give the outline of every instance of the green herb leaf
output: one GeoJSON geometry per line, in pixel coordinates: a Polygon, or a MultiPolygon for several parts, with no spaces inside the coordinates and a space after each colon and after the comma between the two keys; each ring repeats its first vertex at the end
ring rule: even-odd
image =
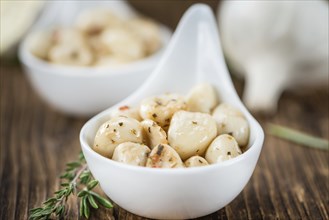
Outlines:
{"type": "Polygon", "coordinates": [[[87,186],[88,190],[90,190],[97,186],[98,185],[98,181],[97,180],[93,180],[89,182],[87,186]]]}
{"type": "Polygon", "coordinates": [[[72,163],[67,163],[68,168],[76,168],[80,166],[82,164],[79,162],[70,162],[72,163]]]}
{"type": "Polygon", "coordinates": [[[55,198],[50,198],[44,202],[44,205],[51,204],[57,201],[57,199],[55,198]]]}
{"type": "Polygon", "coordinates": [[[96,209],[98,208],[98,206],[96,202],[91,194],[88,194],[88,200],[91,206],[96,209]]]}
{"type": "Polygon", "coordinates": [[[90,213],[90,209],[87,203],[87,197],[86,196],[82,198],[83,202],[83,211],[84,215],[88,220],[90,213]]]}
{"type": "Polygon", "coordinates": [[[99,203],[105,207],[109,208],[113,207],[111,203],[107,200],[91,190],[95,188],[98,184],[98,180],[93,180],[92,175],[88,169],[84,157],[80,152],[78,160],[67,164],[66,171],[59,177],[65,180],[60,184],[61,188],[54,192],[54,196],[48,199],[39,207],[31,209],[29,217],[30,220],[36,220],[47,219],[56,217],[59,218],[63,217],[65,211],[66,203],[69,197],[76,194],[80,198],[80,216],[85,216],[83,217],[89,218],[90,214],[90,206],[96,209],[99,207],[95,200],[96,199],[99,203]]]}
{"type": "Polygon", "coordinates": [[[66,207],[63,205],[58,206],[56,209],[56,213],[55,211],[56,215],[59,215],[63,212],[61,211],[66,207]]]}
{"type": "Polygon", "coordinates": [[[85,161],[84,155],[83,152],[80,152],[79,155],[79,160],[81,161],[85,161]]]}
{"type": "Polygon", "coordinates": [[[31,209],[30,212],[37,212],[44,209],[41,208],[39,207],[37,208],[31,209]]]}
{"type": "Polygon", "coordinates": [[[90,192],[90,194],[92,194],[101,205],[107,208],[113,208],[113,206],[110,201],[109,201],[106,199],[102,197],[98,194],[94,192],[90,192]]]}
{"type": "Polygon", "coordinates": [[[82,197],[86,195],[87,193],[87,191],[85,190],[80,191],[77,195],[78,197],[82,197]]]}
{"type": "Polygon", "coordinates": [[[84,208],[83,199],[80,199],[80,216],[82,217],[84,212],[84,208]]]}
{"type": "Polygon", "coordinates": [[[293,129],[278,125],[273,124],[269,124],[268,127],[268,133],[274,136],[294,142],[298,144],[299,144],[310,147],[323,150],[329,150],[329,144],[328,140],[312,136],[308,134],[294,130],[293,129]]]}

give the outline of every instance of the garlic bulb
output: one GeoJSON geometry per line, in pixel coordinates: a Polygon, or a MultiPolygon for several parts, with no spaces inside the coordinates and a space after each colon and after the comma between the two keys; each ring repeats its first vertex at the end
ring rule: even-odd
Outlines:
{"type": "Polygon", "coordinates": [[[1,34],[0,41],[0,54],[2,55],[14,47],[16,44],[23,36],[34,22],[40,11],[43,7],[46,1],[0,1],[0,36],[1,34]]]}
{"type": "Polygon", "coordinates": [[[278,100],[283,90],[302,86],[317,85],[328,82],[328,2],[324,0],[315,0],[313,1],[224,1],[219,7],[218,19],[224,51],[229,62],[236,71],[246,76],[246,84],[243,99],[248,108],[252,110],[268,112],[275,112],[278,100]]]}

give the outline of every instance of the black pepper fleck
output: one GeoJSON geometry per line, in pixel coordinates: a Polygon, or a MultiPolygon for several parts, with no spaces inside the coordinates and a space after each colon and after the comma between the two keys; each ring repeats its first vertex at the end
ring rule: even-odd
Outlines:
{"type": "Polygon", "coordinates": [[[159,146],[158,144],[158,148],[156,154],[160,156],[164,148],[164,146],[160,144],[159,146]]]}
{"type": "Polygon", "coordinates": [[[120,127],[121,126],[123,125],[123,122],[120,122],[118,123],[120,127]]]}

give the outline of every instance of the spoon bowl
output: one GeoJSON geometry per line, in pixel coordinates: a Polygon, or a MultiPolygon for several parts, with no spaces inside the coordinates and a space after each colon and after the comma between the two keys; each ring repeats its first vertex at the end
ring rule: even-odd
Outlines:
{"type": "Polygon", "coordinates": [[[100,183],[102,189],[115,203],[132,213],[150,218],[163,219],[179,219],[194,218],[206,215],[216,211],[228,204],[242,191],[252,174],[258,159],[263,143],[264,135],[261,127],[245,108],[238,97],[228,73],[221,49],[217,27],[214,16],[210,8],[202,4],[196,4],[187,11],[181,20],[160,62],[147,81],[133,94],[115,106],[106,110],[94,117],[85,124],[80,133],[80,140],[83,152],[91,172],[100,183]],[[143,98],[167,92],[185,93],[198,82],[209,82],[217,90],[220,101],[229,103],[239,108],[244,114],[250,124],[250,135],[248,148],[242,155],[227,161],[209,166],[183,169],[158,169],[143,167],[137,167],[113,161],[100,155],[92,150],[93,140],[100,125],[110,118],[110,112],[122,105],[134,106],[138,104],[143,98]]]}

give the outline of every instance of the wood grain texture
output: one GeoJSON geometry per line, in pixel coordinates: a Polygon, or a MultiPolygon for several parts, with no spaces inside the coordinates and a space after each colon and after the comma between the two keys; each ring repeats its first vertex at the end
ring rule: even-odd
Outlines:
{"type": "MultiPolygon", "coordinates": [[[[81,119],[68,117],[57,112],[46,105],[31,88],[20,67],[14,66],[1,66],[1,116],[0,193],[0,219],[27,219],[29,209],[39,205],[59,187],[58,177],[63,170],[66,163],[75,159],[80,149],[78,134],[80,129],[87,119],[81,119]]],[[[328,152],[310,149],[266,135],[265,143],[259,161],[252,177],[246,187],[234,201],[224,208],[210,215],[199,219],[329,219],[329,176],[328,172],[329,160],[328,152]]],[[[298,94],[290,92],[285,93],[280,101],[278,114],[272,117],[257,117],[265,128],[267,121],[289,126],[328,139],[328,89],[314,91],[310,94],[298,94]]],[[[91,219],[143,219],[115,206],[114,210],[101,209],[91,214],[91,219]]],[[[72,199],[69,206],[70,210],[64,219],[79,219],[77,201],[72,199]]],[[[236,83],[237,88],[241,92],[241,83],[236,83]]]]}

